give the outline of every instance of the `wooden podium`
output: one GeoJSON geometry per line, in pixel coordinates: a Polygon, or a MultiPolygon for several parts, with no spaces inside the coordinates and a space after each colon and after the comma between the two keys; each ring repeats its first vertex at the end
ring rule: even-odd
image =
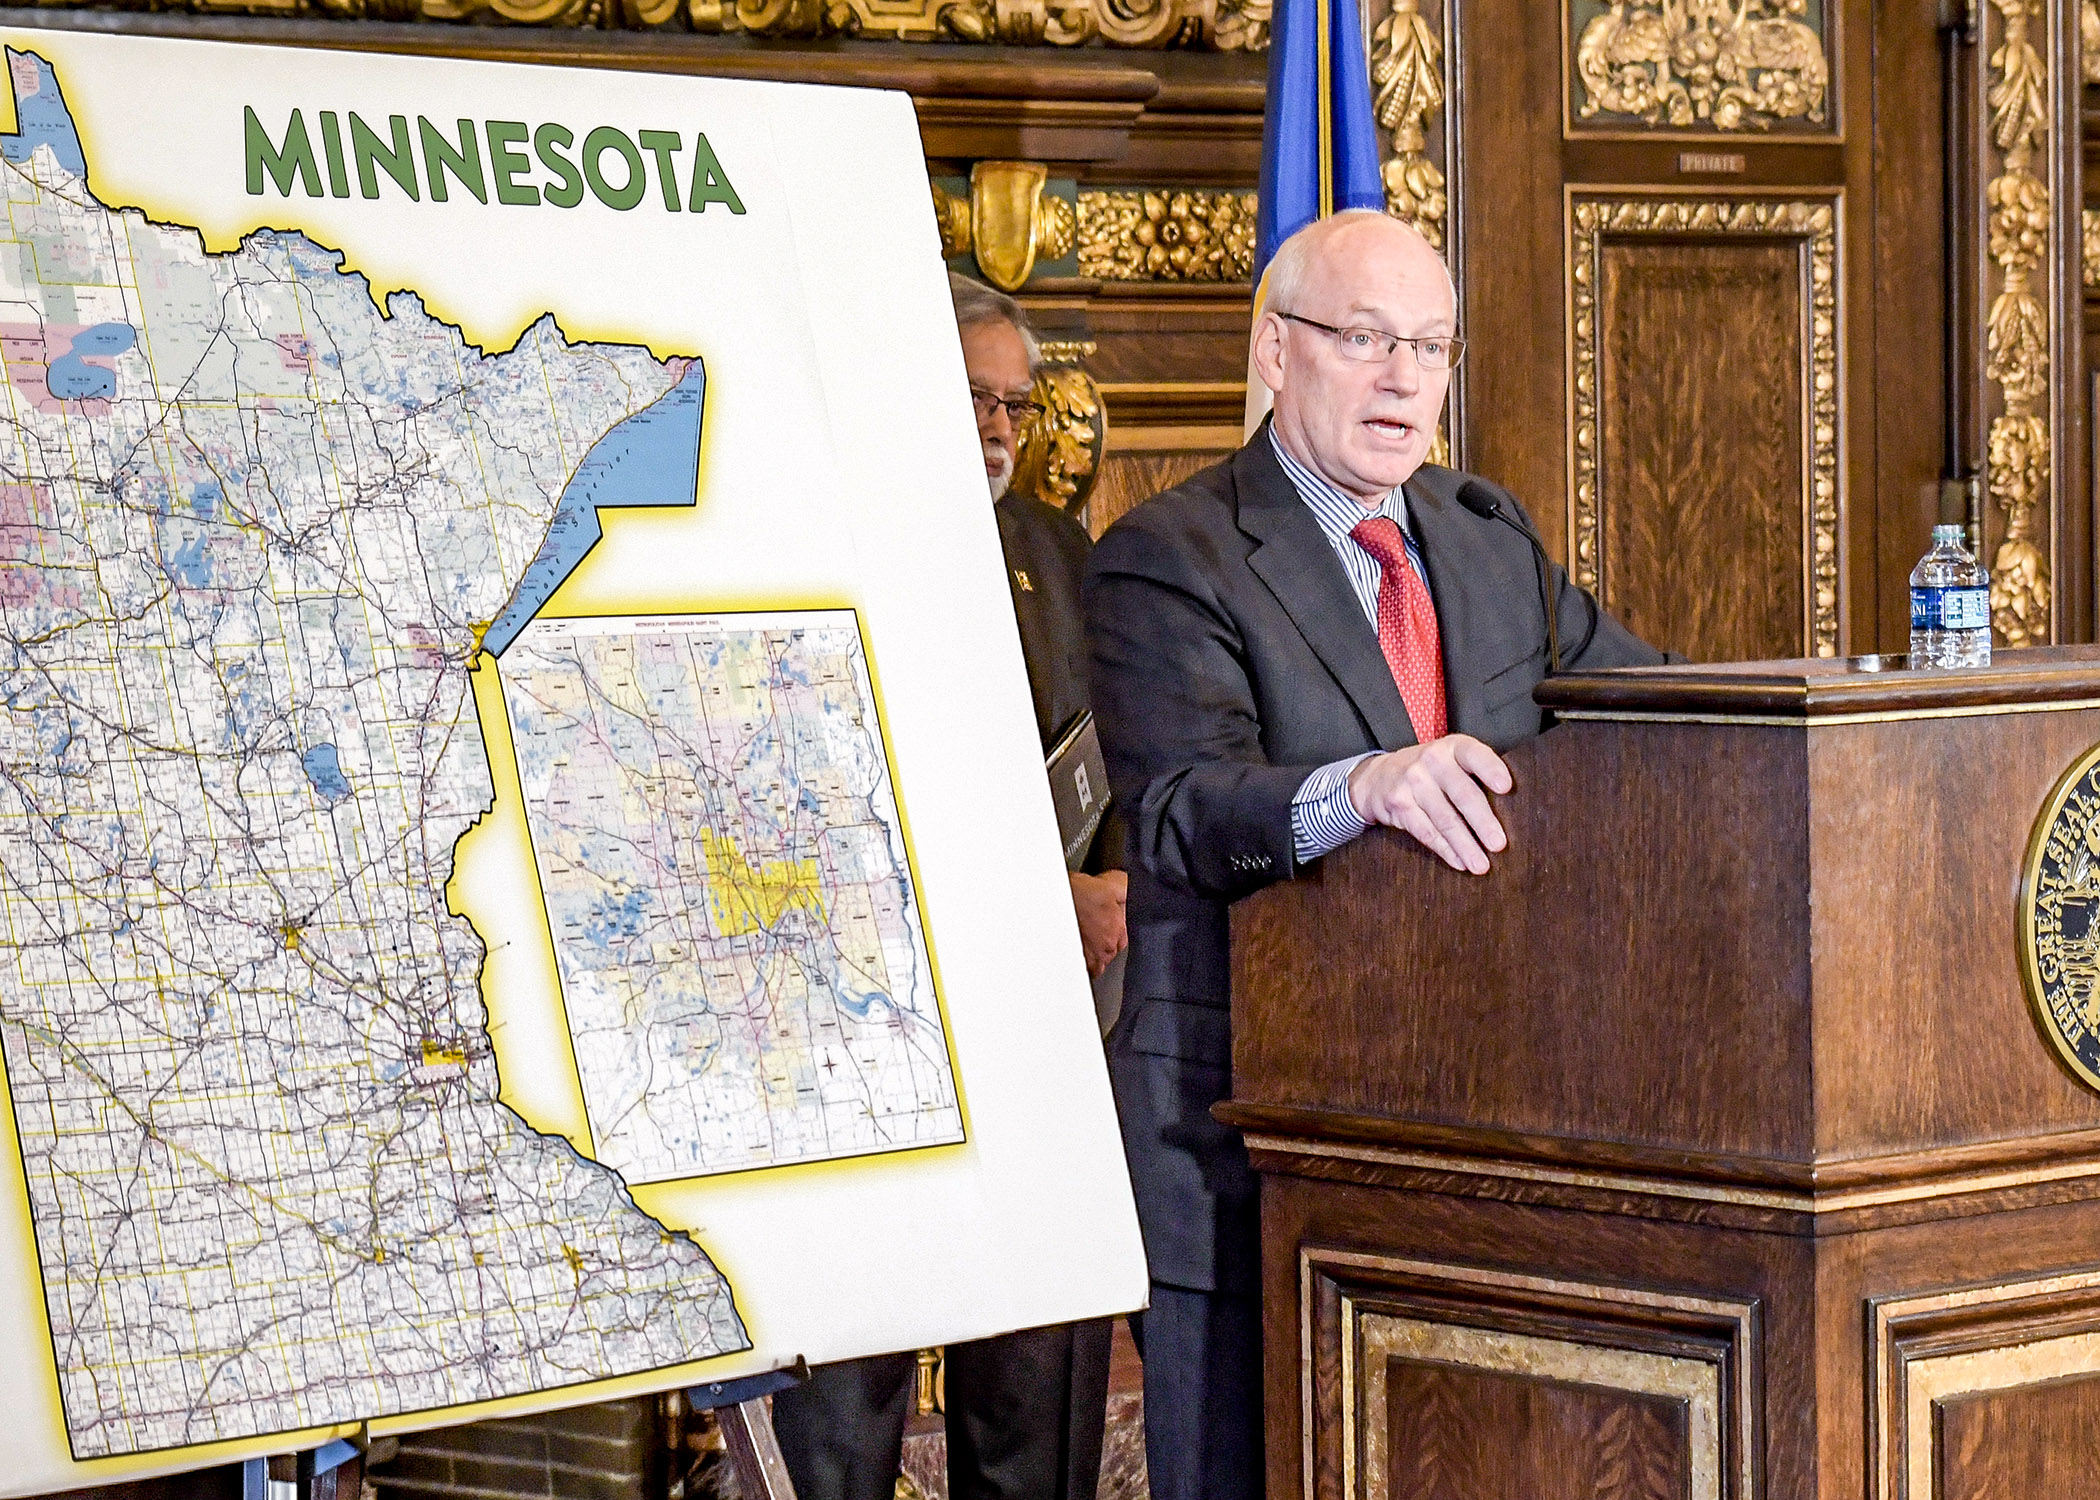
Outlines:
{"type": "Polygon", "coordinates": [[[2100,1097],[2061,1064],[2026,1002],[2015,930],[2018,887],[2037,816],[2066,767],[2100,741],[2100,648],[2013,652],[1983,671],[1909,675],[1860,660],[1663,668],[1557,679],[1538,690],[1562,725],[1508,756],[1517,788],[1500,806],[1511,844],[1486,878],[1450,872],[1405,838],[1379,830],[1234,910],[1234,1090],[1218,1114],[1245,1131],[1263,1186],[1269,1496],[1616,1500],[1621,1497],[1925,1500],[2089,1494],[2100,1484],[2100,1097]]]}

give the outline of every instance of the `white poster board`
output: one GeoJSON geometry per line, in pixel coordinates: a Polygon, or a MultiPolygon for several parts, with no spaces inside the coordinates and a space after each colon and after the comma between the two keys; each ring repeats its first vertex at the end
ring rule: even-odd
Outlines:
{"type": "Polygon", "coordinates": [[[14,119],[0,121],[0,704],[0,1041],[8,1082],[0,1181],[0,1495],[24,1495],[481,1416],[507,1414],[1123,1311],[1143,1301],[1145,1273],[908,100],[890,93],[40,31],[6,33],[14,119]]]}

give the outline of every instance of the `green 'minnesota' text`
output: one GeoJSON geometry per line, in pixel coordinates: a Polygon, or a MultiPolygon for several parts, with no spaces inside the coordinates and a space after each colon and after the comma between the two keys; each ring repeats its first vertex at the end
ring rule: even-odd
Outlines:
{"type": "Polygon", "coordinates": [[[447,202],[455,185],[482,203],[525,206],[577,207],[588,194],[615,211],[633,210],[648,197],[652,179],[665,212],[702,212],[715,203],[740,216],[745,208],[702,131],[688,140],[677,131],[640,130],[631,137],[619,128],[599,125],[581,136],[562,124],[460,119],[450,131],[421,116],[387,115],[383,133],[354,112],[319,111],[312,131],[300,109],[293,109],[280,139],[273,138],[251,106],[245,108],[246,193],[263,196],[266,179],[283,198],[292,196],[295,185],[311,198],[326,195],[347,199],[354,183],[362,198],[379,199],[383,177],[411,201],[447,202]]]}

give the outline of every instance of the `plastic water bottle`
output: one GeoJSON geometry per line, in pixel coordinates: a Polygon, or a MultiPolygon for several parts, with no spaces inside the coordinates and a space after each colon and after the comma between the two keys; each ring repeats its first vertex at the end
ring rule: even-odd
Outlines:
{"type": "Polygon", "coordinates": [[[1914,670],[1989,666],[1992,657],[1988,576],[1964,545],[1964,528],[1957,524],[1941,524],[1933,528],[1933,545],[1910,576],[1911,622],[1908,666],[1914,670]]]}

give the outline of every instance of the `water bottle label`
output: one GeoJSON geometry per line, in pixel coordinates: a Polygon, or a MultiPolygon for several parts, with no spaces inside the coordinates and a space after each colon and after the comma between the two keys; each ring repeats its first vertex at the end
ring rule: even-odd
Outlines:
{"type": "Polygon", "coordinates": [[[1987,587],[1912,587],[1911,592],[1911,629],[1916,630],[1964,631],[1988,628],[1990,622],[1989,595],[1987,587]]]}
{"type": "Polygon", "coordinates": [[[1987,588],[1979,587],[1947,589],[1944,593],[1945,628],[1951,631],[1964,631],[1988,628],[1990,623],[1989,596],[1987,588]]]}

